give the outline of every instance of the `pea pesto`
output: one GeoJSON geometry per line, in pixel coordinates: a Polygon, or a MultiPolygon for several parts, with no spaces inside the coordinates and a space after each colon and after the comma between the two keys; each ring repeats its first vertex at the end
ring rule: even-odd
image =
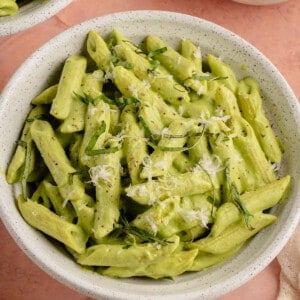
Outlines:
{"type": "Polygon", "coordinates": [[[106,41],[93,29],[86,35],[86,55],[76,54],[67,56],[58,81],[35,97],[7,171],[6,178],[10,184],[20,183],[23,192],[17,197],[19,211],[28,224],[61,243],[77,263],[105,276],[120,278],[141,276],[155,279],[172,278],[189,271],[197,272],[225,261],[240,251],[254,235],[276,221],[276,216],[269,211],[287,195],[291,179],[289,174],[279,178],[276,169],[282,159],[283,149],[265,114],[259,85],[254,78],[237,78],[232,68],[212,53],[202,54],[201,49],[190,40],[182,39],[177,50],[155,35],[147,36],[141,45],[135,45],[115,28],[106,41]]]}

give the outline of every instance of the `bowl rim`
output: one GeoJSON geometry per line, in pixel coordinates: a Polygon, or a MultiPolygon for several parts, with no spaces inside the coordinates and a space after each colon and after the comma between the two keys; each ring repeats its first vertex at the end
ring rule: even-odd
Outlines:
{"type": "Polygon", "coordinates": [[[61,10],[71,3],[73,0],[49,0],[45,2],[41,2],[29,3],[22,7],[21,7],[19,12],[16,15],[0,17],[0,26],[1,28],[0,33],[0,37],[4,37],[23,31],[36,25],[50,18],[56,14],[61,10]],[[24,8],[33,8],[28,12],[22,14],[24,8]]]}
{"type": "MultiPolygon", "coordinates": [[[[185,14],[167,11],[143,10],[136,10],[109,14],[91,19],[70,28],[64,31],[48,41],[25,60],[11,78],[0,96],[0,113],[3,103],[9,99],[9,92],[12,87],[14,82],[28,65],[33,64],[36,56],[40,56],[44,52],[56,42],[61,42],[75,31],[90,28],[89,24],[95,22],[100,26],[101,23],[106,23],[114,18],[123,19],[129,18],[164,18],[169,19],[176,18],[187,23],[191,22],[208,27],[213,27],[214,31],[218,32],[230,40],[234,39],[235,43],[243,46],[257,54],[259,59],[266,64],[276,78],[282,83],[285,90],[289,96],[287,100],[295,106],[295,112],[298,129],[300,133],[300,107],[296,97],[286,81],[277,68],[258,50],[244,39],[236,34],[223,27],[212,22],[201,18],[185,14]]],[[[63,268],[50,262],[45,262],[44,257],[38,253],[32,252],[34,248],[19,238],[12,221],[7,219],[5,213],[0,204],[0,215],[3,222],[12,237],[29,258],[52,277],[73,289],[91,296],[97,297],[101,296],[113,298],[136,299],[140,299],[141,295],[137,294],[133,295],[121,290],[113,291],[102,287],[101,292],[95,290],[95,286],[91,285],[87,286],[83,286],[73,274],[69,274],[69,278],[63,275],[63,268]]],[[[244,270],[239,272],[215,286],[215,290],[209,294],[205,294],[207,299],[210,297],[216,297],[229,292],[240,286],[252,278],[265,268],[276,256],[286,244],[294,231],[300,218],[300,205],[295,202],[294,207],[293,218],[289,224],[285,228],[285,234],[280,240],[280,244],[274,241],[267,247],[265,252],[259,258],[264,262],[259,264],[259,268],[256,267],[258,258],[253,261],[251,265],[248,266],[248,270],[244,270]],[[234,283],[230,282],[235,278],[234,283]]],[[[199,291],[189,291],[185,290],[182,294],[176,295],[177,299],[182,299],[188,296],[192,298],[200,297],[199,291]]],[[[148,299],[171,299],[175,296],[173,295],[156,295],[148,299]]],[[[300,199],[300,190],[297,195],[300,199]]]]}

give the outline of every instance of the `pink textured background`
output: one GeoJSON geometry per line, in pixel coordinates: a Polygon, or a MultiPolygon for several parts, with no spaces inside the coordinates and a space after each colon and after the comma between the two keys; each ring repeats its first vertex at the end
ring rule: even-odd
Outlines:
{"type": "MultiPolygon", "coordinates": [[[[75,0],[72,4],[55,16],[45,22],[23,32],[8,37],[0,38],[0,93],[14,72],[29,55],[51,38],[69,27],[91,18],[115,12],[146,9],[176,11],[200,17],[214,22],[236,33],[251,43],[269,58],[285,77],[300,100],[300,0],[291,0],[282,4],[271,6],[249,6],[232,2],[228,0],[96,0],[75,0]]],[[[69,289],[50,277],[30,261],[16,245],[0,221],[0,243],[1,247],[0,274],[0,300],[46,300],[50,299],[61,300],[80,300],[89,298],[69,289]]],[[[273,300],[278,296],[280,267],[276,258],[269,266],[253,279],[244,285],[232,292],[219,298],[218,300],[250,300],[254,299],[273,300]]]]}

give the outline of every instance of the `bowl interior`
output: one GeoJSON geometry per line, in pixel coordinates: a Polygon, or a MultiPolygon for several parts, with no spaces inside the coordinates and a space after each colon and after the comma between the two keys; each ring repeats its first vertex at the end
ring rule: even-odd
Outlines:
{"type": "Polygon", "coordinates": [[[2,219],[12,236],[29,257],[55,278],[81,292],[96,297],[108,297],[137,299],[143,296],[151,298],[178,299],[189,297],[194,298],[214,298],[239,286],[261,271],[280,251],[291,235],[299,219],[299,183],[300,161],[296,160],[300,147],[300,139],[299,106],[293,93],[278,71],[265,57],[249,44],[234,34],[210,22],[189,16],[175,13],[152,11],[135,11],[110,15],[85,22],[59,35],[37,51],[26,61],[9,82],[1,97],[0,106],[0,147],[1,151],[0,166],[2,175],[0,179],[1,198],[0,213],[2,219]],[[14,199],[16,188],[8,185],[5,180],[4,174],[13,151],[29,107],[29,103],[32,98],[50,84],[68,55],[82,52],[86,35],[90,29],[95,29],[105,38],[114,28],[118,28],[122,33],[135,42],[140,42],[147,34],[156,34],[175,47],[181,38],[189,38],[201,47],[203,54],[212,53],[219,56],[226,62],[231,65],[239,78],[250,75],[255,77],[260,82],[264,99],[265,109],[275,129],[285,146],[285,151],[281,172],[292,176],[292,185],[288,200],[272,210],[278,217],[278,221],[255,236],[239,254],[226,262],[198,273],[192,273],[181,275],[173,281],[164,280],[158,281],[138,279],[114,280],[83,270],[70,259],[66,257],[66,253],[24,222],[16,207],[14,199]]]}
{"type": "Polygon", "coordinates": [[[46,0],[48,1],[41,0],[36,1],[28,1],[23,4],[25,5],[20,5],[18,14],[13,15],[0,18],[0,37],[13,34],[22,31],[48,19],[72,2],[72,0],[59,0],[61,1],[53,0],[46,0]]]}

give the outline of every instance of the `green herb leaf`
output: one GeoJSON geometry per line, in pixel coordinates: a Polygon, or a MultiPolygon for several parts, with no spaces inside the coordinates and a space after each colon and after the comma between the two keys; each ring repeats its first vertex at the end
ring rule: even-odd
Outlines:
{"type": "Polygon", "coordinates": [[[103,94],[101,94],[97,99],[104,101],[105,103],[113,105],[116,104],[114,100],[110,99],[110,98],[103,94]]]}
{"type": "Polygon", "coordinates": [[[125,68],[130,70],[131,68],[132,70],[134,65],[131,63],[127,61],[123,61],[121,60],[115,65],[122,66],[125,68]]]}
{"type": "Polygon", "coordinates": [[[245,206],[242,202],[240,198],[240,195],[238,191],[237,187],[235,183],[231,181],[230,176],[230,172],[229,165],[227,165],[227,166],[225,169],[225,175],[228,185],[231,198],[231,199],[233,203],[239,210],[242,214],[245,222],[249,230],[254,230],[254,229],[250,223],[249,218],[251,215],[245,206]]]}
{"type": "Polygon", "coordinates": [[[154,137],[151,131],[143,117],[139,116],[139,120],[145,131],[145,135],[147,139],[148,138],[151,143],[155,143],[156,142],[154,137]]]}
{"type": "Polygon", "coordinates": [[[86,148],[86,152],[88,150],[92,150],[96,144],[97,141],[100,136],[105,132],[106,128],[106,124],[103,120],[102,122],[99,128],[98,128],[94,134],[91,138],[86,148]]]}
{"type": "MultiPolygon", "coordinates": [[[[183,135],[177,135],[167,134],[163,134],[163,137],[168,138],[180,138],[193,137],[202,136],[203,134],[203,132],[189,132],[183,135]]],[[[162,135],[159,136],[162,137],[162,135]]]]}
{"type": "Polygon", "coordinates": [[[93,98],[92,97],[85,93],[82,94],[84,95],[81,95],[75,92],[73,92],[76,98],[86,104],[87,104],[91,103],[95,105],[95,102],[98,100],[93,98]]]}
{"type": "Polygon", "coordinates": [[[190,147],[171,147],[161,146],[154,144],[150,142],[147,143],[153,148],[153,149],[162,151],[167,152],[181,152],[186,151],[190,149],[190,147]]]}
{"type": "Polygon", "coordinates": [[[89,156],[95,156],[103,154],[108,154],[117,152],[119,149],[119,148],[117,145],[116,147],[106,148],[96,149],[92,149],[88,150],[86,149],[85,153],[89,156]]]}
{"type": "Polygon", "coordinates": [[[207,80],[208,81],[221,80],[228,79],[227,75],[226,77],[219,76],[209,75],[199,75],[195,74],[193,75],[192,75],[191,79],[193,79],[201,81],[207,80]]]}
{"type": "Polygon", "coordinates": [[[172,242],[165,240],[167,239],[160,238],[145,230],[139,228],[130,224],[124,215],[120,215],[120,223],[117,230],[121,230],[125,235],[129,236],[133,236],[139,239],[141,243],[147,243],[145,242],[153,243],[157,243],[163,246],[167,245],[168,244],[172,242]]]}
{"type": "Polygon", "coordinates": [[[86,104],[88,104],[90,103],[94,105],[96,104],[100,101],[104,101],[106,103],[110,105],[116,105],[120,107],[122,107],[126,105],[135,104],[139,102],[139,101],[137,98],[133,97],[124,97],[124,96],[114,99],[116,100],[111,99],[104,94],[102,94],[98,97],[97,98],[93,98],[90,96],[84,93],[84,95],[80,95],[74,92],[75,96],[80,100],[86,104]]]}
{"type": "Polygon", "coordinates": [[[106,125],[104,121],[103,120],[100,126],[91,138],[85,150],[85,153],[89,156],[94,156],[102,154],[106,154],[113,153],[119,150],[119,148],[118,146],[109,148],[95,149],[93,149],[96,144],[99,137],[104,133],[106,129],[106,125]]]}
{"type": "Polygon", "coordinates": [[[154,74],[156,73],[156,69],[160,66],[160,62],[158,60],[154,60],[153,59],[149,60],[150,63],[152,68],[147,71],[149,73],[154,74]]]}
{"type": "Polygon", "coordinates": [[[73,176],[78,175],[79,175],[82,173],[78,171],[71,173],[68,174],[68,184],[71,185],[73,184],[73,176]]]}
{"type": "Polygon", "coordinates": [[[148,57],[151,58],[155,57],[157,55],[164,53],[166,50],[167,52],[167,47],[162,47],[164,48],[160,48],[153,51],[151,51],[148,53],[148,57]]]}
{"type": "Polygon", "coordinates": [[[106,129],[106,125],[104,121],[103,120],[100,126],[95,132],[91,138],[88,144],[85,149],[85,151],[86,155],[91,156],[93,156],[103,154],[113,153],[118,151],[119,149],[119,147],[108,148],[98,149],[93,149],[95,146],[99,137],[104,133],[106,129]]]}
{"type": "Polygon", "coordinates": [[[18,142],[17,140],[17,145],[23,147],[25,151],[25,161],[22,175],[21,180],[22,190],[22,194],[24,199],[27,200],[27,181],[29,173],[29,170],[31,159],[30,153],[31,149],[31,144],[26,143],[25,141],[19,140],[18,142]]]}
{"type": "Polygon", "coordinates": [[[127,97],[123,96],[121,97],[116,99],[116,102],[117,106],[124,106],[132,104],[135,104],[140,102],[137,98],[133,97],[127,97]]]}

